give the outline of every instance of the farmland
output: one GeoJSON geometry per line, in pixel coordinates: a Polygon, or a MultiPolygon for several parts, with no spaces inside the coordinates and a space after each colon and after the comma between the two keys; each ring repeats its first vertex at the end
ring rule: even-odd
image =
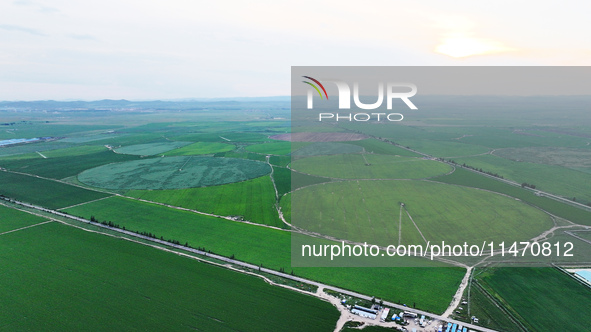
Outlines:
{"type": "Polygon", "coordinates": [[[453,170],[449,165],[435,161],[416,158],[386,155],[368,154],[344,154],[340,155],[310,157],[292,161],[291,168],[299,172],[314,175],[332,178],[353,179],[413,179],[426,178],[447,173],[453,170]]]}
{"type": "Polygon", "coordinates": [[[431,180],[440,182],[478,188],[493,191],[512,196],[539,207],[555,215],[580,224],[587,225],[591,225],[591,212],[559,202],[546,197],[537,196],[531,191],[504,183],[475,173],[458,167],[452,174],[447,175],[434,178],[431,180]]]}
{"type": "Polygon", "coordinates": [[[210,186],[242,181],[258,177],[270,173],[270,166],[265,163],[241,159],[183,156],[146,159],[105,165],[82,172],[77,178],[82,182],[91,186],[110,189],[175,189],[210,186]]]}
{"type": "Polygon", "coordinates": [[[93,216],[101,221],[112,221],[129,230],[150,231],[158,237],[177,240],[183,243],[187,242],[193,247],[199,247],[227,257],[234,255],[236,259],[278,270],[282,268],[293,270],[296,275],[304,277],[394,301],[415,302],[417,307],[435,312],[443,312],[464,274],[464,270],[460,268],[445,267],[441,268],[326,268],[291,267],[290,250],[291,237],[289,232],[250,225],[211,217],[117,197],[81,205],[65,211],[71,214],[83,216],[87,218],[93,216]],[[227,241],[228,234],[232,234],[232,241],[227,241]],[[384,283],[383,280],[392,280],[397,282],[384,283]],[[423,292],[426,288],[431,290],[427,293],[423,292]]]}
{"type": "Polygon", "coordinates": [[[17,210],[0,205],[0,233],[2,233],[10,231],[40,223],[47,220],[41,217],[30,214],[17,210]]]}
{"type": "MultiPolygon", "coordinates": [[[[298,227],[343,239],[386,245],[399,238],[398,229],[402,228],[402,243],[425,243],[421,238],[415,235],[417,227],[428,241],[444,241],[452,243],[491,241],[515,241],[529,239],[552,227],[553,223],[550,217],[541,211],[508,197],[470,188],[448,186],[426,181],[342,181],[312,186],[291,193],[291,222],[298,227]],[[399,215],[405,214],[407,210],[414,222],[409,219],[403,219],[399,227],[399,215]],[[404,211],[400,212],[400,202],[404,203],[404,211]],[[447,193],[443,196],[439,194],[443,189],[447,193]],[[298,201],[295,209],[294,200],[298,201]]],[[[284,205],[285,210],[290,208],[284,205]]]]}
{"type": "Polygon", "coordinates": [[[259,144],[251,145],[246,148],[247,151],[266,154],[277,155],[285,155],[290,153],[292,146],[291,142],[277,141],[275,142],[271,142],[259,144]]]}
{"type": "Polygon", "coordinates": [[[482,271],[477,277],[478,283],[529,329],[537,331],[560,330],[567,326],[569,330],[586,331],[591,324],[591,317],[582,313],[591,311],[591,289],[579,283],[557,269],[549,268],[499,268],[482,271]],[[548,308],[552,308],[552,315],[548,314],[548,308]],[[576,310],[572,307],[576,302],[576,310]]]}
{"type": "Polygon", "coordinates": [[[507,160],[493,155],[487,155],[478,157],[458,158],[453,160],[460,164],[466,164],[473,167],[500,174],[506,178],[520,183],[525,182],[536,185],[536,188],[545,191],[571,198],[575,197],[579,200],[585,202],[591,202],[591,195],[588,191],[587,183],[591,180],[591,174],[582,172],[559,166],[507,160]],[[560,174],[560,181],[555,180],[556,174],[560,174]]]}
{"type": "Polygon", "coordinates": [[[27,156],[31,158],[24,159],[20,158],[15,160],[4,160],[0,159],[0,166],[10,170],[32,174],[55,179],[62,179],[70,176],[74,176],[85,170],[110,163],[137,160],[137,156],[117,154],[101,146],[86,146],[82,147],[77,147],[43,152],[44,158],[37,154],[31,155],[22,155],[22,157],[27,156]]]}
{"type": "Polygon", "coordinates": [[[229,151],[235,149],[235,146],[229,144],[214,142],[197,142],[165,153],[164,155],[169,156],[199,155],[204,154],[211,154],[229,151]]]}
{"type": "Polygon", "coordinates": [[[273,185],[269,176],[264,176],[252,180],[212,187],[169,190],[135,190],[127,192],[126,195],[151,201],[158,202],[224,216],[241,216],[245,220],[277,227],[285,227],[285,224],[281,222],[274,206],[276,200],[273,185]]]}
{"type": "Polygon", "coordinates": [[[109,196],[109,194],[89,190],[54,181],[44,179],[31,176],[18,174],[2,171],[0,171],[0,194],[18,200],[54,209],[62,208],[81,203],[109,196]]]}
{"type": "Polygon", "coordinates": [[[175,142],[170,142],[152,143],[133,145],[121,147],[114,150],[116,153],[123,154],[135,155],[144,156],[149,156],[159,154],[188,145],[191,142],[181,142],[177,141],[175,142]]]}
{"type": "Polygon", "coordinates": [[[3,268],[3,295],[0,300],[0,324],[4,329],[15,330],[172,330],[196,329],[223,331],[271,331],[284,330],[296,325],[308,331],[332,331],[339,313],[331,305],[314,298],[267,284],[262,280],[134,243],[87,232],[56,223],[52,223],[3,235],[0,244],[0,258],[3,268]],[[266,315],[266,320],[259,319],[262,312],[266,315]]]}

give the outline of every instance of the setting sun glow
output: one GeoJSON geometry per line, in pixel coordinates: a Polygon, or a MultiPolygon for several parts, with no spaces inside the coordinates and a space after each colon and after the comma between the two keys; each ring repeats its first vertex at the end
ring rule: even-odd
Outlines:
{"type": "Polygon", "coordinates": [[[455,58],[459,58],[477,55],[481,55],[497,53],[509,51],[510,49],[504,46],[500,43],[492,40],[469,37],[449,37],[443,39],[441,44],[435,48],[435,52],[450,56],[455,58]]]}

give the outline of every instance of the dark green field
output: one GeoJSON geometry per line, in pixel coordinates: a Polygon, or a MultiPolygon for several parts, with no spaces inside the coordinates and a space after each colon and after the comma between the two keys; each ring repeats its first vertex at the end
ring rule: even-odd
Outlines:
{"type": "Polygon", "coordinates": [[[32,158],[15,160],[0,160],[0,166],[15,171],[38,175],[49,178],[60,179],[75,175],[87,169],[115,162],[120,162],[134,160],[138,159],[138,157],[130,155],[117,154],[103,147],[97,146],[85,146],[42,153],[48,158],[43,158],[36,154],[32,158]]]}
{"type": "Polygon", "coordinates": [[[145,190],[179,189],[220,185],[253,179],[270,173],[271,168],[267,163],[235,158],[218,158],[198,156],[174,156],[172,157],[160,157],[117,163],[108,164],[87,170],[79,174],[78,178],[81,182],[94,187],[112,189],[134,189],[145,190]]]}
{"type": "Polygon", "coordinates": [[[553,331],[564,330],[566,326],[568,331],[586,331],[591,325],[591,317],[585,313],[591,312],[591,289],[583,285],[556,269],[550,268],[499,268],[486,271],[477,277],[479,283],[493,296],[532,331],[553,331]]]}
{"type": "Polygon", "coordinates": [[[3,295],[0,299],[0,328],[4,330],[107,330],[112,331],[133,330],[270,331],[290,330],[294,326],[303,331],[332,331],[339,314],[333,306],[315,298],[266,284],[263,280],[127,241],[91,233],[56,223],[52,223],[0,236],[0,263],[3,267],[2,276],[3,295]]]}
{"type": "MultiPolygon", "coordinates": [[[[282,268],[290,272],[291,259],[290,250],[291,237],[289,232],[260,227],[196,214],[132,200],[115,197],[68,209],[66,212],[88,218],[94,216],[101,221],[112,221],[129,230],[150,231],[158,237],[162,236],[166,239],[174,239],[183,243],[187,242],[193,247],[200,247],[228,257],[234,255],[236,259],[278,270],[282,268]],[[232,235],[232,239],[228,240],[228,234],[232,235]]],[[[405,303],[416,303],[416,307],[438,313],[445,311],[465,272],[462,268],[301,268],[292,268],[296,275],[379,297],[393,301],[401,301],[405,303]]]]}
{"type": "Polygon", "coordinates": [[[62,208],[89,201],[109,196],[109,194],[93,191],[53,181],[30,176],[0,171],[0,194],[10,198],[54,209],[62,208]]]}
{"type": "Polygon", "coordinates": [[[0,233],[11,231],[21,228],[41,223],[48,219],[34,215],[0,205],[0,233]]]}

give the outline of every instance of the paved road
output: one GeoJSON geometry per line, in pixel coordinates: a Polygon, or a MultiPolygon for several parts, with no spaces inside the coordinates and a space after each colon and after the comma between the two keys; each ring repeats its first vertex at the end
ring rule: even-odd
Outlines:
{"type": "MultiPolygon", "coordinates": [[[[208,257],[214,258],[221,261],[274,275],[295,281],[312,285],[362,299],[370,301],[373,297],[336,287],[299,277],[269,269],[260,267],[256,265],[240,261],[226,257],[179,245],[155,238],[153,238],[122,229],[110,227],[102,224],[61,212],[30,204],[13,200],[13,202],[22,206],[53,214],[114,231],[131,236],[185,251],[208,257]]],[[[424,311],[403,306],[392,302],[384,301],[384,305],[404,311],[408,311],[412,312],[439,320],[458,324],[476,331],[489,332],[496,332],[498,331],[447,318],[424,311]]]]}

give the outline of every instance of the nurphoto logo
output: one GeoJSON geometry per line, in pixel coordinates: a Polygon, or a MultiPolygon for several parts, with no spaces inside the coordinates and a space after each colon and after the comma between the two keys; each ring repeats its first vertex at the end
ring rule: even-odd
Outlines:
{"type": "MultiPolygon", "coordinates": [[[[402,100],[410,110],[414,110],[418,109],[409,98],[413,97],[417,92],[417,86],[412,83],[388,82],[385,84],[382,82],[378,82],[377,101],[368,105],[360,101],[359,82],[353,82],[353,102],[358,109],[365,110],[374,110],[381,107],[385,97],[388,111],[393,108],[393,100],[398,99],[402,100]],[[400,88],[410,89],[410,91],[400,92],[400,88]]],[[[330,119],[338,120],[359,121],[363,122],[371,120],[381,121],[386,118],[389,121],[402,121],[403,115],[399,113],[351,113],[347,114],[331,113],[319,113],[319,121],[330,119]]],[[[328,94],[324,86],[320,80],[307,76],[302,76],[310,81],[301,81],[311,87],[307,93],[307,109],[313,109],[315,92],[317,93],[321,100],[329,100],[328,94]]],[[[348,83],[341,80],[322,80],[326,83],[332,83],[336,85],[338,92],[338,109],[351,109],[351,89],[348,83]]]]}

